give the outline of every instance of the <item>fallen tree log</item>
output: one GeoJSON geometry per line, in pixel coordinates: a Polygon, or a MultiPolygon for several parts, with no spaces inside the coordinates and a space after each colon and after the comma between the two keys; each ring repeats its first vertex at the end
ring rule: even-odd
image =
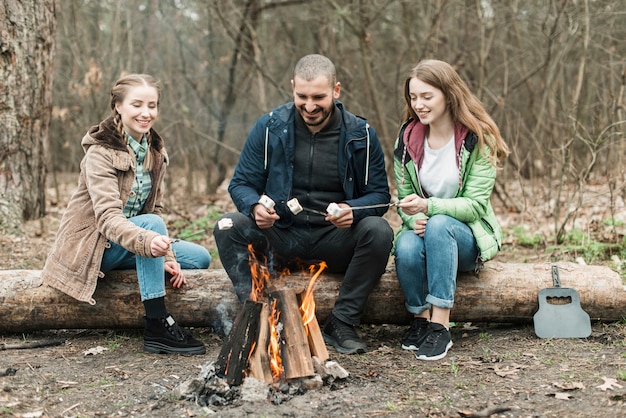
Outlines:
{"type": "MultiPolygon", "coordinates": [[[[135,271],[118,271],[108,274],[100,282],[94,295],[95,305],[80,302],[42,283],[39,270],[0,270],[0,333],[24,332],[51,329],[100,329],[143,328],[143,306],[140,300],[135,271]]],[[[452,321],[473,322],[530,322],[538,307],[538,293],[542,288],[553,287],[550,264],[526,264],[502,263],[491,261],[478,275],[463,272],[458,278],[455,305],[451,315],[452,321]]],[[[219,269],[184,271],[190,284],[184,289],[174,289],[168,286],[166,301],[169,310],[181,325],[196,327],[214,327],[219,331],[228,332],[241,306],[235,295],[233,287],[224,270],[219,269]]],[[[594,321],[608,322],[622,320],[626,315],[626,291],[618,274],[605,266],[586,266],[570,263],[557,263],[560,270],[561,286],[575,289],[580,295],[581,305],[594,321]]],[[[408,324],[410,319],[404,307],[404,300],[393,269],[388,269],[370,298],[362,322],[368,324],[408,324]]],[[[323,274],[317,282],[315,290],[316,316],[322,323],[332,309],[341,281],[341,276],[323,274]]],[[[309,276],[297,274],[288,278],[285,285],[300,291],[308,284],[309,276]]]]}

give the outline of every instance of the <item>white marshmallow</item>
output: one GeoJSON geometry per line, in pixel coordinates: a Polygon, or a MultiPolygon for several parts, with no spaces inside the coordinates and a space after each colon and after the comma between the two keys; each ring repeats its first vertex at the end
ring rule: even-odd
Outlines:
{"type": "Polygon", "coordinates": [[[299,213],[303,211],[303,207],[299,204],[299,202],[297,198],[293,198],[287,202],[287,205],[289,209],[292,213],[293,215],[297,215],[299,213]]]}
{"type": "Polygon", "coordinates": [[[221,230],[226,230],[232,228],[233,224],[233,222],[231,218],[223,218],[218,221],[218,229],[221,230]]]}
{"type": "Polygon", "coordinates": [[[258,203],[260,204],[270,211],[273,211],[275,206],[275,202],[270,198],[266,195],[262,195],[259,200],[258,203]]]}
{"type": "Polygon", "coordinates": [[[343,209],[336,204],[335,202],[329,204],[326,210],[328,214],[329,214],[335,217],[339,217],[341,214],[342,210],[343,209]]]}

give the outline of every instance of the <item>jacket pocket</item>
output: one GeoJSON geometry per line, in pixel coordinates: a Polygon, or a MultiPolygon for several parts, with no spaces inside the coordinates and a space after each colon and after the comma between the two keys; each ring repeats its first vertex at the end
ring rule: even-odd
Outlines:
{"type": "Polygon", "coordinates": [[[99,235],[98,231],[94,228],[93,224],[86,223],[79,226],[74,230],[65,235],[63,239],[58,241],[61,246],[60,251],[61,256],[57,258],[57,262],[63,265],[72,272],[83,275],[90,266],[93,259],[98,241],[99,235]]]}
{"type": "Polygon", "coordinates": [[[480,258],[484,263],[494,257],[500,250],[501,245],[498,230],[488,220],[481,218],[480,220],[470,223],[469,225],[473,232],[480,254],[480,258]]]}

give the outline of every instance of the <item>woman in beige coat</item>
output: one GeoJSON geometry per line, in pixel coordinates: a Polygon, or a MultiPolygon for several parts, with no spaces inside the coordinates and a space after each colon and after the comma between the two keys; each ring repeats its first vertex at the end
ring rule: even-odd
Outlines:
{"type": "Polygon", "coordinates": [[[205,354],[204,344],[192,337],[189,331],[179,326],[165,308],[165,273],[171,276],[170,281],[175,288],[187,284],[182,269],[208,268],[211,258],[207,250],[199,245],[169,238],[164,221],[159,215],[162,210],[163,182],[168,161],[163,140],[152,127],[157,118],[160,93],[158,83],[151,75],[132,74],[120,78],[111,90],[111,116],[88,130],[81,143],[85,152],[81,165],[78,188],[71,198],[62,220],[56,239],[43,270],[43,282],[81,301],[96,304],[93,295],[98,281],[106,272],[117,269],[136,269],[141,297],[145,310],[144,351],[158,353],[205,354]]]}

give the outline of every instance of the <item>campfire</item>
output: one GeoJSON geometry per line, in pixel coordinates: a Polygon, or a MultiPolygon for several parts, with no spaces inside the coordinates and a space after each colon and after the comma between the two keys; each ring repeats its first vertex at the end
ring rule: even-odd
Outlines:
{"type": "Polygon", "coordinates": [[[216,372],[232,385],[239,385],[245,377],[249,376],[270,384],[274,384],[315,375],[313,356],[322,363],[328,360],[329,356],[315,314],[314,287],[321,274],[326,268],[326,264],[322,262],[308,266],[310,278],[307,288],[298,294],[294,289],[281,287],[281,283],[290,275],[289,269],[273,275],[267,265],[267,260],[257,260],[250,245],[249,248],[249,261],[253,280],[250,298],[245,301],[222,348],[216,363],[216,372]]]}
{"type": "Polygon", "coordinates": [[[267,260],[257,260],[251,245],[249,248],[249,262],[253,280],[251,295],[244,302],[223,345],[216,361],[205,365],[200,377],[184,383],[176,391],[179,398],[204,399],[204,404],[225,405],[238,395],[241,385],[252,379],[265,385],[273,402],[281,402],[296,394],[331,383],[338,379],[345,379],[349,374],[335,362],[329,361],[329,355],[315,313],[314,288],[326,266],[324,261],[307,266],[310,277],[306,289],[294,289],[284,285],[291,271],[272,272],[268,266],[267,260]]]}

